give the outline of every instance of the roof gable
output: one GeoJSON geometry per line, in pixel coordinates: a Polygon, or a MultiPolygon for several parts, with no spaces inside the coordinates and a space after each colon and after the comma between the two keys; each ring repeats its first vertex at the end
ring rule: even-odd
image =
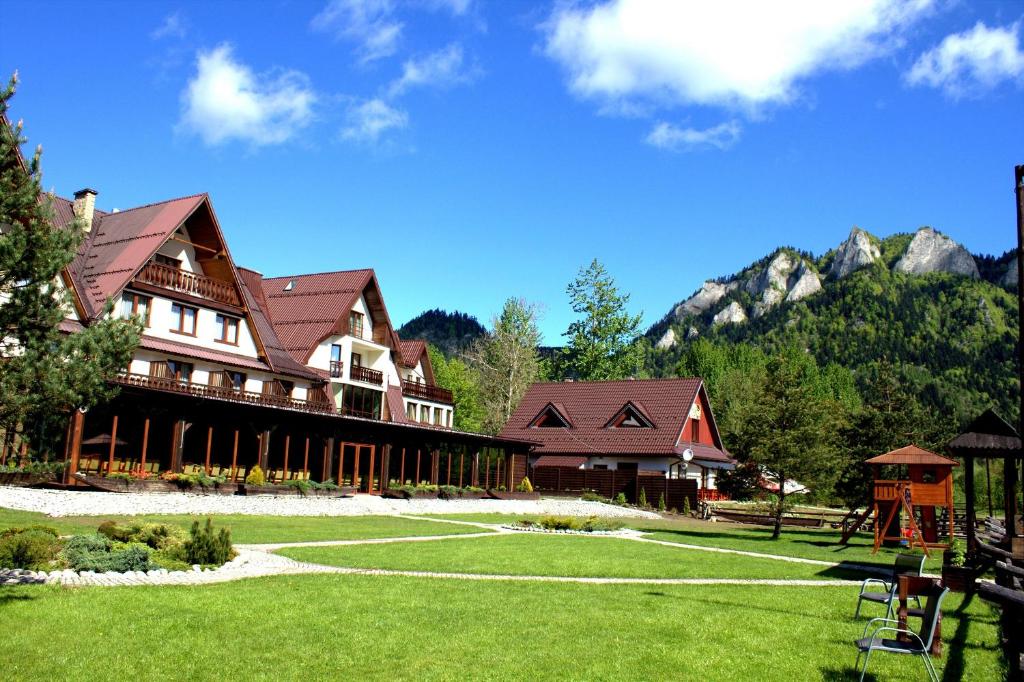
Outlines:
{"type": "Polygon", "coordinates": [[[549,402],[536,416],[529,424],[529,428],[572,428],[572,423],[566,413],[564,406],[549,402]]]}
{"type": "Polygon", "coordinates": [[[657,428],[647,413],[643,407],[631,401],[627,401],[625,405],[611,418],[605,426],[605,428],[657,428]]]}

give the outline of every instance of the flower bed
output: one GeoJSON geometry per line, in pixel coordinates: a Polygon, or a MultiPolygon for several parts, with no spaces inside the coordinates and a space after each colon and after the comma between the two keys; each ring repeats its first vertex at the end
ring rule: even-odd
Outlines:
{"type": "Polygon", "coordinates": [[[594,516],[584,517],[562,516],[549,516],[541,517],[538,521],[522,520],[501,526],[506,529],[519,531],[564,534],[582,534],[586,535],[620,533],[622,526],[621,521],[594,516]]]}

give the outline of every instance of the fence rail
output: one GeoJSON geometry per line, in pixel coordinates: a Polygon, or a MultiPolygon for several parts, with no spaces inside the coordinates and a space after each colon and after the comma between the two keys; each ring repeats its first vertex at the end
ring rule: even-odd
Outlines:
{"type": "Polygon", "coordinates": [[[240,306],[241,302],[232,284],[206,276],[192,273],[158,263],[150,262],[138,274],[136,281],[178,291],[199,297],[209,299],[234,306],[240,306]]]}

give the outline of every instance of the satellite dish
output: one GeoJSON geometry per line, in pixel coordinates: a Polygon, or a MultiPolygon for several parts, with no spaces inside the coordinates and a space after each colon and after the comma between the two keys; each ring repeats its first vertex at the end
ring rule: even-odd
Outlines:
{"type": "Polygon", "coordinates": [[[682,454],[682,458],[684,462],[690,462],[693,458],[694,454],[691,448],[686,448],[682,454]]]}

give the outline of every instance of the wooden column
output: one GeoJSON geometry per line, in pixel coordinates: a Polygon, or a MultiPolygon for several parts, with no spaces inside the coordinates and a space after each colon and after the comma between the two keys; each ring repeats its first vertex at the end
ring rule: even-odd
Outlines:
{"type": "Polygon", "coordinates": [[[146,416],[144,419],[143,438],[140,459],[140,467],[143,472],[145,471],[150,423],[150,417],[146,416]]]}
{"type": "Polygon", "coordinates": [[[1017,535],[1016,529],[1017,525],[1016,521],[1018,513],[1016,495],[1017,481],[1018,477],[1015,456],[1009,455],[1004,458],[1004,509],[1006,525],[1006,535],[1009,547],[1013,546],[1013,540],[1017,535]]]}
{"type": "Polygon", "coordinates": [[[290,434],[286,434],[285,441],[284,455],[284,459],[282,475],[282,481],[287,479],[289,474],[289,461],[290,439],[290,434]]]}
{"type": "Polygon", "coordinates": [[[368,469],[367,493],[372,493],[374,490],[374,468],[376,449],[376,445],[370,445],[370,457],[368,469]]]}
{"type": "Polygon", "coordinates": [[[72,421],[71,444],[69,454],[69,462],[65,469],[64,478],[64,483],[67,484],[73,480],[73,476],[77,471],[80,453],[84,427],[84,414],[81,410],[75,409],[72,414],[72,421]]]}
{"type": "MultiPolygon", "coordinates": [[[[976,516],[974,498],[974,458],[971,456],[964,456],[964,485],[966,493],[966,533],[968,550],[972,555],[976,553],[977,545],[975,530],[976,516]]],[[[881,520],[877,518],[877,511],[876,514],[876,535],[877,533],[877,528],[881,520]]]]}
{"type": "Polygon", "coordinates": [[[211,457],[212,443],[213,427],[208,425],[207,441],[205,455],[205,471],[206,475],[210,475],[211,471],[211,457]]]}
{"type": "Polygon", "coordinates": [[[354,452],[353,471],[352,484],[358,492],[360,482],[359,471],[359,467],[361,451],[361,446],[355,443],[354,452]]]}
{"type": "MultiPolygon", "coordinates": [[[[322,471],[321,481],[325,481],[330,477],[330,473],[333,469],[334,437],[332,436],[327,438],[325,445],[325,453],[322,471]]],[[[342,482],[338,481],[336,483],[340,486],[342,482]]]]}
{"type": "Polygon", "coordinates": [[[490,453],[486,457],[485,480],[485,489],[490,489],[490,453]]]}
{"type": "Polygon", "coordinates": [[[413,485],[418,485],[420,481],[421,463],[421,450],[417,447],[416,456],[416,477],[413,485]]]}
{"type": "Polygon", "coordinates": [[[399,485],[405,485],[405,467],[406,449],[404,446],[401,451],[400,474],[400,478],[399,485]]]}
{"type": "Polygon", "coordinates": [[[479,487],[479,460],[480,454],[478,450],[473,456],[471,464],[471,485],[475,487],[479,487]]]}
{"type": "Polygon", "coordinates": [[[259,463],[265,474],[268,474],[269,462],[269,453],[271,430],[264,430],[260,436],[260,442],[259,463]]]}
{"type": "Polygon", "coordinates": [[[346,480],[340,476],[344,473],[343,468],[345,465],[345,443],[341,441],[338,445],[338,485],[343,485],[346,480]]]}
{"type": "Polygon", "coordinates": [[[464,450],[460,452],[459,481],[459,487],[462,488],[463,486],[463,482],[464,460],[465,453],[464,450]]]}
{"type": "Polygon", "coordinates": [[[305,439],[304,460],[303,467],[303,479],[309,478],[308,477],[309,449],[310,445],[310,438],[307,436],[305,439]]]}
{"type": "Polygon", "coordinates": [[[108,456],[107,471],[107,475],[112,474],[116,446],[118,423],[118,415],[115,414],[112,419],[111,435],[111,439],[108,456]]]}
{"type": "Polygon", "coordinates": [[[508,475],[509,482],[508,485],[508,490],[510,491],[514,490],[514,489],[517,484],[515,480],[515,455],[514,453],[509,456],[508,475]]]}
{"type": "Polygon", "coordinates": [[[239,439],[239,430],[237,427],[234,432],[231,467],[231,479],[233,482],[237,480],[237,459],[239,439]]]}
{"type": "Polygon", "coordinates": [[[171,468],[172,472],[181,473],[183,465],[182,458],[185,433],[187,429],[187,425],[184,419],[178,419],[175,422],[172,432],[171,455],[171,468]]]}
{"type": "Polygon", "coordinates": [[[390,456],[392,447],[391,444],[386,443],[382,447],[379,492],[383,493],[388,487],[389,481],[387,479],[390,473],[390,456]]]}
{"type": "Polygon", "coordinates": [[[449,446],[446,450],[447,468],[447,472],[446,485],[450,486],[451,482],[452,454],[449,446]]]}

